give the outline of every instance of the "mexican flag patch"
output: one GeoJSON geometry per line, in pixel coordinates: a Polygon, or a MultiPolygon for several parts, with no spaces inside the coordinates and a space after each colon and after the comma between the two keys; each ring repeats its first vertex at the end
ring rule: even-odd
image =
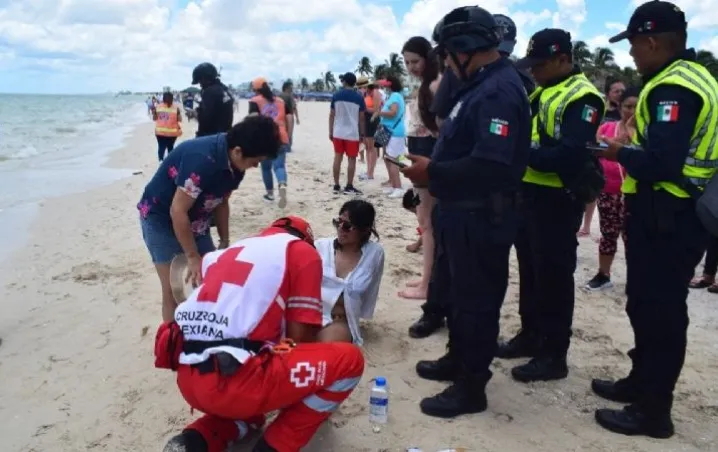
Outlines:
{"type": "Polygon", "coordinates": [[[668,105],[659,105],[657,112],[657,122],[675,122],[678,120],[679,112],[679,106],[675,104],[668,105]]]}
{"type": "Polygon", "coordinates": [[[496,119],[492,119],[490,126],[490,133],[504,137],[508,136],[509,132],[509,126],[507,121],[496,119]]]}
{"type": "Polygon", "coordinates": [[[583,110],[582,114],[582,118],[583,120],[592,124],[596,122],[598,117],[598,113],[596,109],[590,106],[586,105],[583,110]]]}

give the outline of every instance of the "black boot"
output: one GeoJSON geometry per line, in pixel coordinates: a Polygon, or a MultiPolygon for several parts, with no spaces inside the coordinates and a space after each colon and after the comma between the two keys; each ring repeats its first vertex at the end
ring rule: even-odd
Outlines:
{"type": "Polygon", "coordinates": [[[537,381],[546,381],[563,379],[567,377],[568,373],[567,363],[565,358],[547,357],[538,357],[532,359],[526,364],[515,367],[511,370],[511,375],[515,380],[526,383],[537,381]]]}
{"type": "Polygon", "coordinates": [[[423,314],[422,317],[409,327],[409,333],[410,337],[419,339],[420,338],[425,338],[431,335],[441,328],[444,324],[444,320],[442,316],[431,314],[423,314]]]}
{"type": "Polygon", "coordinates": [[[457,376],[457,381],[435,396],[424,398],[420,403],[421,412],[430,416],[442,418],[452,418],[464,414],[470,414],[482,412],[487,409],[487,399],[485,393],[485,387],[488,380],[485,376],[477,377],[462,373],[457,376]]]}
{"type": "Polygon", "coordinates": [[[615,433],[632,436],[639,435],[662,439],[670,438],[674,433],[674,426],[670,415],[670,411],[661,410],[661,414],[653,413],[649,415],[635,405],[628,405],[623,410],[607,409],[599,409],[595,411],[595,418],[597,423],[604,428],[615,433]]]}
{"type": "Polygon", "coordinates": [[[418,362],[416,366],[416,371],[419,376],[424,379],[436,381],[454,381],[457,375],[457,365],[450,352],[448,352],[437,360],[423,360],[418,362]]]}
{"type": "Polygon", "coordinates": [[[640,395],[636,386],[629,378],[626,378],[615,381],[607,380],[593,379],[591,383],[591,389],[598,396],[608,400],[627,404],[637,402],[640,395]]]}
{"type": "Polygon", "coordinates": [[[181,434],[171,438],[163,450],[163,452],[208,452],[208,446],[205,440],[200,433],[195,430],[188,429],[183,431],[181,434]]]}
{"type": "Polygon", "coordinates": [[[507,342],[500,342],[497,348],[496,357],[504,359],[513,359],[525,357],[535,357],[540,349],[540,342],[538,335],[526,329],[521,329],[519,333],[507,342]]]}

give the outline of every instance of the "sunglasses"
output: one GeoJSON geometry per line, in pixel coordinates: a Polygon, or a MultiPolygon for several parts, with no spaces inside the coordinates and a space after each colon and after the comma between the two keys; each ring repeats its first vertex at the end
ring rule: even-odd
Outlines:
{"type": "Polygon", "coordinates": [[[334,218],[333,220],[332,218],[332,223],[335,228],[341,228],[344,232],[349,232],[356,228],[349,222],[343,219],[339,218],[334,218]]]}

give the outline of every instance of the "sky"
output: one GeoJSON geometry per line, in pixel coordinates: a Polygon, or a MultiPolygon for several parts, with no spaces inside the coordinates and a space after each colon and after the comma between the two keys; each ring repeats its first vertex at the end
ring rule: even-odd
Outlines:
{"type": "MultiPolygon", "coordinates": [[[[305,77],[311,82],[329,70],[337,74],[355,70],[361,56],[367,56],[375,63],[383,62],[391,52],[399,52],[407,38],[418,35],[429,37],[437,21],[454,7],[478,4],[472,1],[450,0],[63,0],[0,0],[0,92],[27,93],[92,93],[125,90],[140,91],[160,91],[164,85],[180,90],[190,85],[192,67],[206,60],[222,67],[222,81],[238,85],[260,75],[274,81],[305,77]]],[[[626,43],[608,45],[608,38],[625,27],[634,8],[646,0],[485,0],[479,4],[490,12],[508,14],[518,25],[518,39],[515,54],[523,54],[531,34],[543,28],[556,27],[569,30],[574,40],[585,40],[591,47],[610,46],[620,66],[633,65],[626,43]]],[[[674,0],[687,15],[689,26],[689,45],[718,53],[718,0],[674,0]]]]}

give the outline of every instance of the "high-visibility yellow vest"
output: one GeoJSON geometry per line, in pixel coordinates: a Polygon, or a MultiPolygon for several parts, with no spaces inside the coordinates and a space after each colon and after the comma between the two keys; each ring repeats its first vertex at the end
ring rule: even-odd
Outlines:
{"type": "MultiPolygon", "coordinates": [[[[561,138],[561,126],[563,115],[569,104],[591,93],[601,97],[598,90],[583,73],[571,76],[559,84],[546,88],[538,88],[530,97],[531,101],[535,100],[536,96],[540,96],[538,113],[533,117],[532,138],[532,147],[537,149],[540,145],[540,127],[547,136],[557,140],[561,138]]],[[[522,181],[539,185],[559,188],[563,187],[563,183],[556,173],[539,172],[528,166],[522,181]]],[[[584,113],[588,115],[604,113],[589,109],[584,113]]]]}
{"type": "MultiPolygon", "coordinates": [[[[666,84],[682,86],[697,94],[704,102],[695,125],[682,173],[685,179],[702,190],[715,173],[718,166],[718,83],[704,66],[694,62],[683,60],[678,60],[666,68],[648,82],[641,91],[637,104],[635,116],[637,132],[632,141],[638,147],[649,147],[647,132],[652,119],[647,100],[651,91],[659,85],[666,84]]],[[[678,105],[658,105],[658,111],[654,112],[658,122],[675,120],[680,113],[678,105]]],[[[687,198],[691,196],[675,182],[664,181],[653,184],[654,190],[662,189],[679,198],[687,198]]],[[[622,193],[633,194],[637,192],[637,181],[628,174],[622,185],[622,193]]]]}
{"type": "Polygon", "coordinates": [[[157,136],[172,137],[177,137],[181,136],[182,132],[179,122],[178,112],[178,108],[175,104],[169,107],[164,103],[160,103],[156,108],[157,118],[155,122],[155,132],[157,136]]]}

